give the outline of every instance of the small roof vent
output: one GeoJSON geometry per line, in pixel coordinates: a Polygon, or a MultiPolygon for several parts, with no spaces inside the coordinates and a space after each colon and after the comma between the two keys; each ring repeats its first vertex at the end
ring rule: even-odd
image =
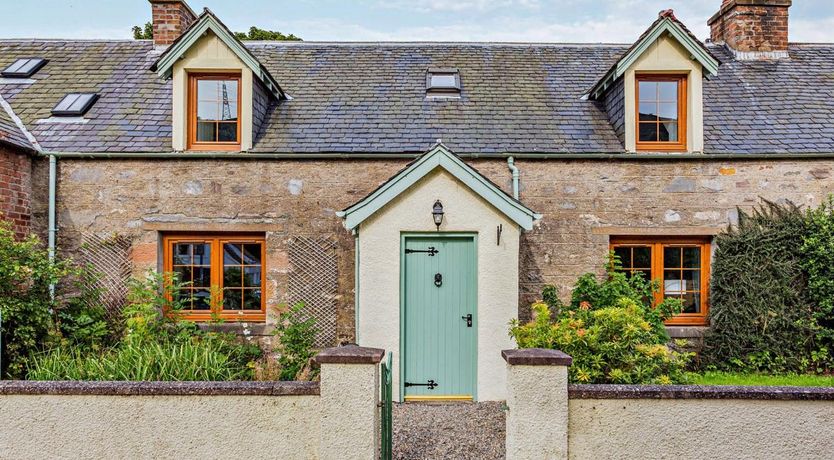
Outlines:
{"type": "Polygon", "coordinates": [[[82,116],[89,110],[99,97],[98,94],[92,93],[70,93],[63,98],[52,110],[52,115],[57,116],[82,116]]]}
{"type": "Polygon", "coordinates": [[[426,77],[426,88],[427,96],[451,97],[460,97],[461,87],[460,75],[458,69],[452,68],[429,68],[426,77]]]}
{"type": "Polygon", "coordinates": [[[48,61],[42,58],[22,58],[15,61],[0,73],[3,77],[12,78],[26,78],[30,77],[47,63],[48,61]]]}

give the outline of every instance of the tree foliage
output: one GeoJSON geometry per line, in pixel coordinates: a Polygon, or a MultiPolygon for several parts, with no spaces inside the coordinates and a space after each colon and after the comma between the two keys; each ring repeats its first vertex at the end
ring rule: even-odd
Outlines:
{"type": "MultiPolygon", "coordinates": [[[[253,26],[246,32],[234,32],[235,37],[244,41],[250,40],[269,41],[301,41],[302,39],[292,34],[285,34],[279,31],[263,29],[253,26]]],[[[147,22],[142,26],[132,26],[132,32],[133,38],[138,40],[143,39],[153,39],[153,26],[151,22],[147,22]]]]}
{"type": "Polygon", "coordinates": [[[151,22],[146,22],[143,27],[137,26],[133,26],[132,29],[133,38],[138,40],[143,39],[153,39],[153,26],[151,22]]]}

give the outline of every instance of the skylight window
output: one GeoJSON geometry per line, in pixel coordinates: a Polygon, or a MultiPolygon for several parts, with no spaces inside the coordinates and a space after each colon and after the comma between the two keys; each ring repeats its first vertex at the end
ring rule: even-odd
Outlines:
{"type": "Polygon", "coordinates": [[[2,76],[10,78],[27,78],[31,76],[47,63],[47,60],[40,58],[23,58],[15,61],[1,72],[2,76]]]}
{"type": "Polygon", "coordinates": [[[457,69],[444,68],[446,69],[433,68],[428,70],[426,80],[427,95],[455,96],[459,95],[461,88],[460,75],[457,69]]]}
{"type": "Polygon", "coordinates": [[[85,114],[95,102],[99,96],[93,93],[72,93],[65,96],[52,110],[52,114],[55,116],[81,116],[85,114]]]}

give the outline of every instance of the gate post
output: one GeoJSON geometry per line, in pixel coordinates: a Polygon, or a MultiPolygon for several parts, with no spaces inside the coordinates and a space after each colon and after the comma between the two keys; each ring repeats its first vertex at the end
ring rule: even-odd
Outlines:
{"type": "Polygon", "coordinates": [[[572,357],[560,351],[545,349],[502,350],[502,356],[507,363],[507,402],[508,410],[506,418],[506,456],[507,460],[522,459],[568,459],[568,367],[572,362],[572,357]]]}
{"type": "Polygon", "coordinates": [[[384,350],[349,345],[324,350],[316,356],[315,360],[321,365],[320,392],[321,416],[319,455],[322,460],[351,458],[362,459],[378,459],[379,437],[379,364],[384,355],[384,350]]]}

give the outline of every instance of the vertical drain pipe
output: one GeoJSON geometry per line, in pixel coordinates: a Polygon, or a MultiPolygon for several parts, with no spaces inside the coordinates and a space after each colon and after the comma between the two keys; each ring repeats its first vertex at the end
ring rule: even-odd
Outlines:
{"type": "MultiPolygon", "coordinates": [[[[49,162],[48,207],[48,253],[50,262],[53,262],[55,258],[56,240],[56,194],[57,172],[57,159],[55,155],[49,155],[49,162]]],[[[55,285],[51,284],[49,287],[50,295],[54,301],[55,285]]]]}
{"type": "Polygon", "coordinates": [[[513,196],[517,201],[519,198],[519,183],[520,173],[518,168],[514,164],[514,159],[511,155],[507,160],[508,167],[512,174],[512,184],[513,196]]]}

